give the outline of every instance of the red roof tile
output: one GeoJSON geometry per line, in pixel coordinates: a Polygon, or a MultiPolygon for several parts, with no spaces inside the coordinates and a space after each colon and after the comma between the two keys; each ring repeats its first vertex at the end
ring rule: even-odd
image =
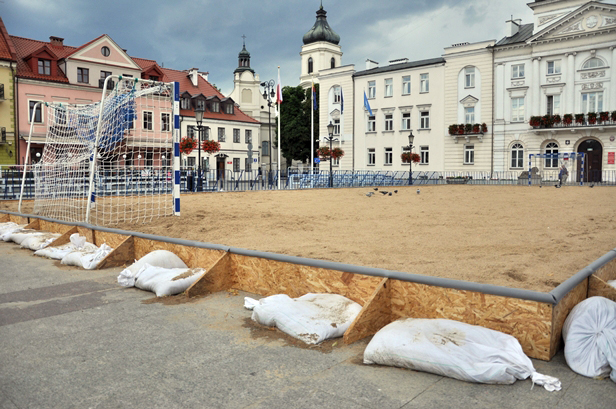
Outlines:
{"type": "Polygon", "coordinates": [[[10,36],[15,48],[17,59],[17,76],[21,77],[68,83],[68,79],[59,67],[56,68],[57,76],[42,75],[32,71],[29,65],[25,60],[26,57],[46,46],[60,59],[61,59],[72,53],[75,49],[75,47],[65,46],[60,47],[56,46],[52,46],[49,42],[45,42],[14,36],[10,36]]]}
{"type": "Polygon", "coordinates": [[[14,46],[9,36],[5,26],[0,16],[0,59],[4,60],[15,61],[16,59],[16,55],[14,46]]]}

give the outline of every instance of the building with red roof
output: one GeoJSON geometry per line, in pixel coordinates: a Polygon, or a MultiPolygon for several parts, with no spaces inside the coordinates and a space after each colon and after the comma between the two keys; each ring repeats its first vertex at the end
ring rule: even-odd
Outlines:
{"type": "Polygon", "coordinates": [[[16,141],[15,138],[15,104],[13,88],[13,80],[16,67],[16,55],[14,46],[3,22],[0,17],[0,165],[8,165],[15,164],[17,159],[15,152],[16,141]]]}

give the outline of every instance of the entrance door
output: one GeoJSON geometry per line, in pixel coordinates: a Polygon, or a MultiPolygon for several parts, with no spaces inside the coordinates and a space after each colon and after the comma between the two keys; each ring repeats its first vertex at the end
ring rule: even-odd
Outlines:
{"type": "Polygon", "coordinates": [[[217,179],[220,180],[224,180],[225,176],[225,157],[217,157],[217,179]]]}
{"type": "MultiPolygon", "coordinates": [[[[589,139],[580,143],[577,151],[585,154],[584,161],[584,173],[583,182],[602,182],[602,146],[597,140],[589,139]]],[[[580,180],[580,169],[578,169],[578,180],[580,180]]]]}

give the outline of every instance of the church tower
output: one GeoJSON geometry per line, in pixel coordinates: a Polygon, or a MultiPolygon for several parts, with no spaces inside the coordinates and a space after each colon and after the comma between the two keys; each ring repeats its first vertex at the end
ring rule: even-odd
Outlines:
{"type": "Polygon", "coordinates": [[[309,88],[314,77],[314,82],[318,82],[319,73],[321,70],[333,68],[340,66],[342,54],[340,44],[340,36],[329,26],[326,16],[327,12],[323,9],[322,2],[319,9],[316,13],[316,21],[313,26],[303,37],[303,45],[300,53],[301,59],[301,68],[300,85],[305,88],[309,88]]]}

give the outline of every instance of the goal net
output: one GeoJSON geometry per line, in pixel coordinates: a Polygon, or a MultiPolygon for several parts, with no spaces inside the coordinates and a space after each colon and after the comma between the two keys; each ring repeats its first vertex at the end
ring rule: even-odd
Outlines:
{"type": "Polygon", "coordinates": [[[547,153],[529,154],[528,182],[529,186],[534,185],[539,185],[547,183],[558,182],[561,169],[564,166],[567,172],[567,180],[570,182],[583,184],[584,176],[584,153],[576,152],[570,152],[566,153],[547,153]]]}
{"type": "Polygon", "coordinates": [[[41,159],[32,169],[35,182],[34,213],[56,219],[105,225],[139,222],[144,223],[158,217],[179,214],[179,146],[179,133],[175,130],[179,93],[177,83],[163,83],[111,75],[105,81],[101,102],[89,105],[77,106],[58,104],[46,104],[47,133],[41,159]]]}

